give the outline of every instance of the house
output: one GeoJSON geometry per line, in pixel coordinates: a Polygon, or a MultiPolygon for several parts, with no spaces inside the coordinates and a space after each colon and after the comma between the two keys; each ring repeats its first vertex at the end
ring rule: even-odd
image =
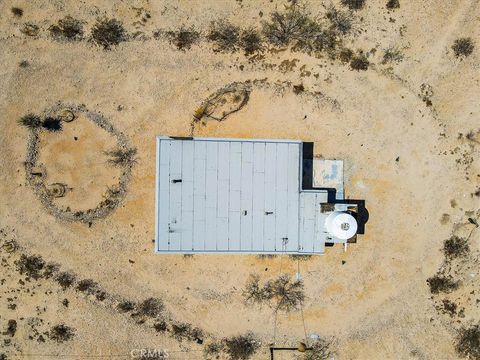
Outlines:
{"type": "Polygon", "coordinates": [[[160,253],[185,253],[324,254],[325,247],[338,243],[344,244],[356,241],[357,233],[363,233],[363,223],[359,221],[364,202],[343,200],[343,172],[341,176],[341,193],[333,188],[313,187],[313,169],[317,160],[312,160],[313,144],[294,140],[198,138],[186,138],[157,136],[156,227],[155,252],[160,253]]]}

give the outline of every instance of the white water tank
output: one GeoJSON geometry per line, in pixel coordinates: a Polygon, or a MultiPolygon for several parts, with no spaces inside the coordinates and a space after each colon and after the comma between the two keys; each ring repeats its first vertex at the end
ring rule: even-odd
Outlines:
{"type": "Polygon", "coordinates": [[[335,211],[330,214],[325,221],[325,225],[328,232],[333,236],[339,239],[343,240],[347,240],[351,238],[356,234],[358,227],[356,219],[351,215],[347,212],[335,211]]]}

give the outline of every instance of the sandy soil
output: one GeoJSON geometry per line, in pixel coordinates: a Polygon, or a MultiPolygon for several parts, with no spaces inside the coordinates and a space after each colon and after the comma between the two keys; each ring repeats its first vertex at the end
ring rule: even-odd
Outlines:
{"type": "MultiPolygon", "coordinates": [[[[274,11],[283,11],[288,3],[264,1],[35,1],[4,1],[0,3],[0,83],[1,133],[0,214],[2,271],[0,277],[0,353],[9,358],[101,355],[130,357],[130,350],[143,348],[168,349],[171,359],[202,359],[204,345],[221,338],[252,332],[262,345],[252,358],[267,359],[269,344],[295,346],[313,333],[332,340],[336,359],[454,359],[460,357],[455,348],[459,329],[480,322],[478,260],[480,231],[467,220],[480,217],[480,198],[474,194],[480,187],[479,135],[480,125],[479,2],[474,0],[437,1],[400,1],[400,8],[388,12],[382,0],[367,0],[364,9],[354,12],[355,31],[344,37],[344,46],[367,53],[370,65],[367,71],[355,71],[341,61],[284,48],[266,50],[262,56],[246,56],[241,50],[233,53],[215,52],[206,39],[183,51],[153,34],[157,30],[176,30],[183,24],[207,33],[211,21],[226,19],[244,28],[257,27],[274,11]],[[314,155],[344,160],[346,197],[365,200],[370,216],[365,235],[345,253],[339,246],[329,250],[326,255],[300,261],[284,256],[263,259],[255,256],[196,255],[192,257],[154,254],[155,135],[191,136],[193,114],[207,97],[230,83],[251,81],[252,89],[247,106],[220,122],[195,123],[193,136],[300,139],[315,142],[314,155]],[[47,211],[29,186],[24,172],[29,132],[16,121],[27,113],[40,114],[58,102],[85,106],[102,114],[138,150],[126,196],[112,214],[91,224],[58,220],[47,211]],[[285,272],[293,277],[300,268],[306,296],[302,311],[275,312],[267,305],[246,305],[242,293],[249,274],[258,273],[263,282],[285,272]],[[104,301],[73,286],[64,290],[53,277],[25,278],[15,263],[23,254],[38,255],[83,279],[93,279],[107,296],[104,301]],[[185,322],[204,331],[203,344],[153,328],[158,319],[135,317],[116,309],[121,298],[139,302],[151,297],[160,298],[165,305],[164,316],[170,323],[185,322]],[[426,280],[437,272],[445,261],[441,246],[453,234],[469,237],[470,255],[460,260],[454,277],[463,283],[451,294],[431,294],[426,280]],[[104,16],[120,20],[133,37],[107,51],[88,40],[96,19],[104,16]],[[59,41],[51,38],[48,27],[68,15],[83,22],[84,41],[59,41]],[[470,57],[456,58],[451,48],[455,38],[470,37],[477,43],[470,57]],[[60,343],[50,337],[52,326],[63,323],[76,330],[72,339],[60,343]],[[393,45],[402,51],[403,60],[382,64],[384,51],[393,45]],[[438,306],[447,297],[465,312],[447,315],[438,306]],[[21,32],[26,22],[39,26],[36,37],[21,32]],[[9,319],[17,322],[15,335],[7,333],[9,319]],[[13,6],[24,9],[21,18],[10,11],[13,6]],[[292,85],[304,85],[304,91],[296,94],[292,85]],[[428,106],[424,98],[426,89],[432,105],[428,106]],[[6,244],[17,243],[14,251],[6,244]]],[[[48,183],[64,182],[75,189],[56,201],[57,206],[86,210],[102,201],[106,188],[116,183],[122,170],[108,165],[105,153],[116,145],[109,135],[81,116],[58,133],[40,132],[39,160],[48,170],[48,183]]],[[[306,10],[321,17],[330,2],[306,2],[306,10]]],[[[292,359],[295,353],[281,353],[275,359],[292,359]]]]}

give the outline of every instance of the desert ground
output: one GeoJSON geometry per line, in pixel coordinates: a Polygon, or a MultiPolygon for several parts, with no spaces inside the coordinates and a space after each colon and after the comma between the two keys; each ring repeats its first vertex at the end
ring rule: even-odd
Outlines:
{"type": "Polygon", "coordinates": [[[0,2],[0,215],[0,359],[168,358],[173,359],[270,359],[270,347],[295,347],[304,342],[307,351],[275,351],[275,359],[480,359],[480,4],[478,0],[363,0],[295,1],[247,0],[137,1],[5,0],[0,2]],[[365,233],[344,252],[341,246],[329,248],[324,256],[186,255],[154,255],[155,201],[155,135],[291,139],[314,142],[315,158],[343,159],[346,198],[365,200],[369,215],[365,233]],[[280,278],[286,280],[281,290],[299,297],[288,308],[279,306],[283,295],[251,297],[256,280],[259,293],[280,278]],[[225,95],[225,90],[248,91],[247,101],[240,107],[236,96],[225,95]]]}

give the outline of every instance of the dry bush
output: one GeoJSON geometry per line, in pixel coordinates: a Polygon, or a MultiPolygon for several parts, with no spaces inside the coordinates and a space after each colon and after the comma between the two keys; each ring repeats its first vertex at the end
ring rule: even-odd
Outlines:
{"type": "Polygon", "coordinates": [[[342,48],[338,54],[338,58],[339,58],[341,62],[345,63],[349,63],[351,60],[354,54],[354,52],[350,49],[346,48],[342,48]]]}
{"type": "Polygon", "coordinates": [[[105,49],[109,49],[113,46],[120,44],[122,42],[127,40],[127,33],[122,23],[115,19],[108,19],[104,18],[97,21],[93,28],[91,33],[93,41],[98,45],[102,46],[105,49]]]}
{"type": "Polygon", "coordinates": [[[121,312],[129,312],[135,309],[136,307],[135,303],[131,301],[127,300],[123,300],[125,301],[121,301],[117,306],[118,310],[121,312]]]}
{"type": "Polygon", "coordinates": [[[96,292],[98,287],[98,284],[94,281],[91,279],[85,279],[80,281],[79,281],[76,287],[77,290],[88,294],[92,294],[96,292]]]}
{"type": "Polygon", "coordinates": [[[312,349],[306,351],[302,360],[325,360],[334,358],[334,353],[331,349],[332,345],[332,341],[327,339],[323,339],[319,338],[321,339],[316,340],[311,347],[312,349]]]}
{"type": "Polygon", "coordinates": [[[267,281],[262,287],[259,283],[259,276],[253,273],[248,280],[243,294],[247,303],[263,303],[267,302],[277,310],[281,310],[290,311],[297,308],[303,301],[305,297],[303,291],[304,289],[302,281],[291,281],[289,275],[285,274],[281,275],[276,279],[267,281]]]}
{"type": "Polygon", "coordinates": [[[171,325],[171,329],[172,337],[179,341],[185,340],[194,341],[199,344],[203,344],[203,332],[201,329],[194,327],[190,324],[186,323],[177,323],[171,325]]]}
{"type": "Polygon", "coordinates": [[[71,340],[74,337],[75,333],[75,329],[72,328],[64,324],[60,324],[51,328],[51,329],[48,335],[50,339],[54,340],[59,343],[63,343],[63,342],[71,340]]]}
{"type": "Polygon", "coordinates": [[[248,56],[263,50],[262,38],[257,30],[253,28],[249,28],[242,31],[240,36],[239,45],[244,51],[246,56],[248,56]]]}
{"type": "MultiPolygon", "coordinates": [[[[136,161],[136,158],[135,158],[137,151],[136,149],[122,149],[121,148],[105,152],[105,154],[111,157],[108,161],[108,163],[114,166],[120,166],[125,167],[133,165],[136,161]]],[[[111,191],[116,191],[113,189],[108,189],[111,191]]],[[[112,196],[113,194],[108,193],[112,196]]]]}
{"type": "Polygon", "coordinates": [[[178,49],[184,51],[191,48],[191,46],[198,42],[200,38],[200,32],[196,30],[193,26],[189,28],[182,26],[179,30],[175,31],[169,31],[165,33],[170,43],[174,45],[178,49]]]}
{"type": "Polygon", "coordinates": [[[26,127],[30,129],[34,129],[39,128],[42,124],[40,117],[37,116],[33,114],[29,114],[22,116],[18,121],[19,124],[26,127]]]}
{"type": "Polygon", "coordinates": [[[365,4],[366,0],[341,0],[342,5],[346,6],[352,10],[359,10],[363,8],[365,4]]]}
{"type": "Polygon", "coordinates": [[[430,292],[433,294],[444,293],[448,293],[452,291],[457,289],[459,287],[459,283],[458,281],[454,281],[451,277],[448,277],[438,274],[426,280],[430,288],[430,292]]]}
{"type": "Polygon", "coordinates": [[[384,64],[394,62],[398,62],[402,61],[404,56],[403,55],[399,49],[395,47],[391,47],[387,49],[386,49],[383,56],[382,64],[384,64]]]}
{"type": "Polygon", "coordinates": [[[400,8],[400,1],[398,0],[388,0],[386,4],[386,8],[390,10],[391,10],[395,9],[400,8]]]}
{"type": "Polygon", "coordinates": [[[240,28],[226,21],[220,21],[211,23],[211,27],[207,36],[207,39],[215,44],[215,50],[222,52],[233,52],[238,49],[240,34],[240,28]]]}
{"type": "Polygon", "coordinates": [[[154,298],[149,298],[141,302],[138,306],[138,313],[141,315],[149,317],[156,317],[160,315],[164,309],[164,305],[162,301],[160,299],[154,298]]]}
{"type": "Polygon", "coordinates": [[[480,358],[480,325],[476,324],[478,325],[473,325],[468,328],[462,328],[459,332],[456,345],[456,349],[458,353],[462,356],[470,359],[479,360],[480,358]]]}
{"type": "Polygon", "coordinates": [[[444,254],[447,259],[451,259],[467,255],[470,250],[469,245],[467,239],[460,238],[456,236],[452,236],[452,237],[444,241],[444,245],[443,250],[444,254]]]}
{"type": "Polygon", "coordinates": [[[370,63],[369,62],[366,56],[362,53],[356,55],[354,55],[351,60],[350,62],[350,66],[352,70],[360,71],[360,70],[364,71],[368,69],[370,63]]]}
{"type": "Polygon", "coordinates": [[[45,265],[45,261],[39,256],[33,255],[29,256],[22,254],[20,258],[16,263],[18,272],[23,275],[23,274],[34,279],[38,279],[42,277],[42,271],[45,265]]]}
{"type": "Polygon", "coordinates": [[[308,28],[311,28],[312,22],[308,16],[302,12],[295,9],[292,9],[284,13],[273,12],[269,22],[264,21],[262,31],[268,41],[275,46],[286,46],[298,41],[306,41],[305,36],[308,28]]]}
{"type": "Polygon", "coordinates": [[[347,34],[352,30],[353,26],[353,17],[352,12],[342,11],[334,7],[330,7],[326,14],[327,19],[331,22],[331,28],[343,34],[347,34]]]}
{"type": "Polygon", "coordinates": [[[50,26],[49,30],[51,34],[55,39],[72,41],[77,40],[82,40],[84,32],[83,31],[83,26],[81,22],[69,16],[68,16],[58,21],[59,22],[55,25],[50,26]]]}
{"type": "Polygon", "coordinates": [[[474,46],[473,42],[471,38],[462,38],[455,40],[453,46],[452,44],[452,48],[456,57],[466,57],[472,54],[474,47],[474,46]]]}
{"type": "Polygon", "coordinates": [[[228,355],[231,360],[246,360],[253,356],[260,346],[260,343],[255,337],[252,333],[246,333],[248,334],[235,336],[225,339],[224,340],[224,347],[225,351],[228,355]]]}
{"type": "Polygon", "coordinates": [[[23,15],[23,9],[16,7],[12,7],[11,10],[12,14],[17,17],[22,17],[23,15]]]}
{"type": "Polygon", "coordinates": [[[47,264],[46,264],[43,270],[43,277],[47,279],[48,279],[54,276],[59,271],[60,267],[60,265],[56,263],[49,263],[47,264]]]}
{"type": "Polygon", "coordinates": [[[54,279],[64,290],[72,286],[75,281],[76,278],[74,274],[67,272],[61,272],[56,275],[54,279]]]}

